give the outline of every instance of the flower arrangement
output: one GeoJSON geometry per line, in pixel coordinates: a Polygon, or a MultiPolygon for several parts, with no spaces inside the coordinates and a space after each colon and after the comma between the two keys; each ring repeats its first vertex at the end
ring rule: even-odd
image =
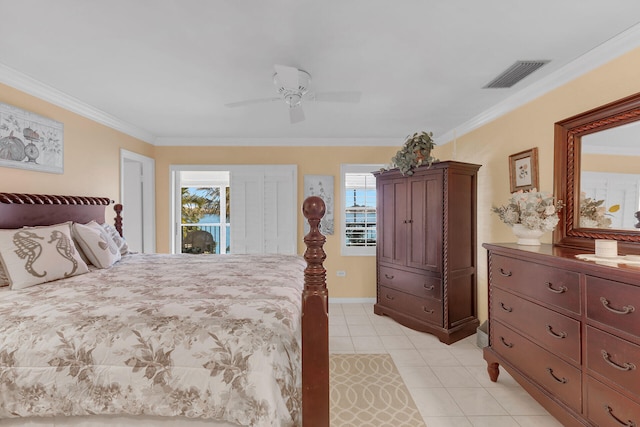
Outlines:
{"type": "Polygon", "coordinates": [[[492,211],[498,214],[499,218],[506,224],[510,225],[521,224],[528,229],[546,231],[550,231],[555,228],[559,220],[558,213],[564,205],[561,201],[555,201],[552,195],[547,192],[538,192],[535,188],[528,191],[519,191],[512,194],[507,204],[497,207],[492,207],[492,211]]]}
{"type": "Polygon", "coordinates": [[[606,216],[610,213],[619,211],[620,205],[612,205],[608,210],[604,205],[604,200],[597,200],[586,197],[585,193],[581,191],[580,198],[580,202],[579,223],[580,227],[591,228],[610,228],[612,223],[612,219],[606,216]]]}

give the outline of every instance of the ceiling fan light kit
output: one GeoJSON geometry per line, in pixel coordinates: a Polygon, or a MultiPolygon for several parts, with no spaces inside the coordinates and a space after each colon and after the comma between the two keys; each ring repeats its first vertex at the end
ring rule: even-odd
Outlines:
{"type": "Polygon", "coordinates": [[[314,93],[309,91],[311,79],[311,75],[306,71],[293,67],[275,64],[274,67],[273,82],[281,98],[267,98],[253,99],[225,104],[228,107],[238,107],[256,103],[271,102],[275,100],[282,100],[289,108],[290,123],[297,123],[306,119],[302,107],[303,101],[308,102],[314,101],[323,102],[332,102],[355,103],[359,102],[361,96],[360,92],[334,92],[314,93]]]}

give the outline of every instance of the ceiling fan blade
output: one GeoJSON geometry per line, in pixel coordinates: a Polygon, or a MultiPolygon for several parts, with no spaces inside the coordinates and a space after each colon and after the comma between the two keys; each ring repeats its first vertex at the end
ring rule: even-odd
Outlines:
{"type": "Polygon", "coordinates": [[[275,64],[274,68],[282,85],[286,88],[294,89],[298,89],[299,85],[299,71],[297,68],[288,66],[280,65],[275,64]]]}
{"type": "Polygon", "coordinates": [[[305,116],[302,108],[299,104],[298,106],[289,108],[290,119],[290,123],[293,124],[300,122],[305,120],[305,116]]]}
{"type": "Polygon", "coordinates": [[[355,91],[345,91],[341,92],[323,92],[311,94],[309,97],[310,100],[322,102],[335,102],[356,103],[360,102],[361,96],[361,92],[355,91]]]}
{"type": "Polygon", "coordinates": [[[252,104],[271,102],[275,101],[279,101],[282,99],[279,97],[273,97],[269,98],[266,98],[252,99],[241,101],[229,103],[225,104],[226,107],[234,108],[235,107],[239,107],[252,104]]]}

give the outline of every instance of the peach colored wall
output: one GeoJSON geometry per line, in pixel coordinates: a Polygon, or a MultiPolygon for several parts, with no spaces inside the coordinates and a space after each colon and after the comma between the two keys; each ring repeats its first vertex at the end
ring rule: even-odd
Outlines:
{"type": "Polygon", "coordinates": [[[595,172],[608,172],[634,174],[640,174],[640,156],[630,156],[591,154],[590,155],[582,154],[581,159],[581,170],[595,172]]]}
{"type": "MultiPolygon", "coordinates": [[[[479,315],[482,320],[487,318],[487,286],[486,251],[480,245],[484,242],[515,242],[509,227],[502,223],[490,210],[492,205],[504,204],[509,195],[508,156],[538,146],[539,161],[540,189],[553,192],[554,123],[572,116],[632,94],[640,92],[640,79],[636,78],[640,66],[640,49],[636,49],[578,78],[469,133],[458,137],[456,141],[456,160],[482,164],[479,174],[478,203],[478,277],[479,315]]],[[[439,155],[444,158],[450,157],[453,150],[453,141],[440,147],[439,155]]],[[[551,242],[552,234],[547,232],[542,241],[551,242]]]]}
{"type": "MultiPolygon", "coordinates": [[[[376,294],[376,277],[375,256],[340,256],[340,235],[341,231],[338,214],[340,206],[340,163],[387,164],[399,147],[332,147],[156,147],[155,155],[156,167],[156,176],[157,248],[158,252],[170,252],[169,243],[170,219],[169,215],[170,179],[170,165],[201,165],[216,164],[222,165],[281,164],[297,164],[298,188],[298,206],[302,204],[304,191],[303,184],[304,175],[310,174],[334,176],[334,200],[336,201],[334,234],[327,236],[325,247],[327,259],[324,265],[327,272],[327,281],[331,298],[373,298],[376,294]],[[336,277],[337,270],[347,271],[346,277],[336,277]]],[[[304,218],[300,212],[298,216],[298,253],[304,253],[303,232],[303,224],[304,218]]],[[[402,144],[402,137],[398,145],[402,144]]]]}
{"type": "Polygon", "coordinates": [[[153,157],[153,145],[144,142],[62,108],[0,83],[0,102],[61,122],[64,126],[64,174],[58,174],[37,172],[19,169],[0,167],[0,192],[15,192],[69,195],[83,195],[109,197],[117,201],[120,199],[120,148],[153,157]]]}

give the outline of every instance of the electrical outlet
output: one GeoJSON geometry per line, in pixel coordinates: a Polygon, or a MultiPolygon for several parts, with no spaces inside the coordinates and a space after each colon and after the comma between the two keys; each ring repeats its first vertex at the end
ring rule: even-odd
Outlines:
{"type": "Polygon", "coordinates": [[[337,271],[337,273],[336,273],[338,277],[346,277],[346,271],[345,271],[339,270],[341,271],[337,271]]]}

